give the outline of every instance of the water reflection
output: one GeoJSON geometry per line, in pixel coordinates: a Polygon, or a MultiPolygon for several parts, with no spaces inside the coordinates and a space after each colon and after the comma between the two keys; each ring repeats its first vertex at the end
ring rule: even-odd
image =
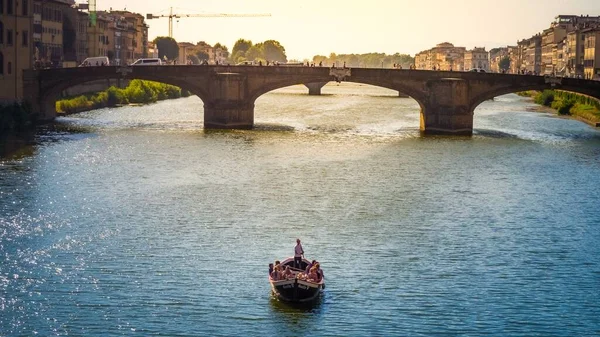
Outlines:
{"type": "Polygon", "coordinates": [[[18,160],[28,156],[32,156],[35,152],[34,148],[35,140],[35,135],[34,130],[30,132],[0,134],[0,159],[9,159],[18,160]]]}
{"type": "Polygon", "coordinates": [[[273,320],[277,322],[283,322],[290,331],[308,331],[313,327],[315,319],[316,319],[323,315],[324,311],[325,294],[323,294],[313,301],[308,303],[291,303],[278,300],[275,295],[271,294],[269,301],[273,320]]]}

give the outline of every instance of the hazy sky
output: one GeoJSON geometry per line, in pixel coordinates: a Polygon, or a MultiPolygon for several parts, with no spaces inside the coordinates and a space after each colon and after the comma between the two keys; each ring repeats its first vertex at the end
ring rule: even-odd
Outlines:
{"type": "MultiPolygon", "coordinates": [[[[445,41],[470,49],[476,46],[484,46],[489,48],[516,44],[517,40],[530,37],[548,27],[558,14],[600,16],[600,0],[372,0],[277,0],[172,0],[160,1],[138,0],[97,0],[97,10],[124,9],[137,13],[168,14],[170,6],[177,14],[220,13],[236,14],[271,13],[272,17],[242,18],[182,18],[174,22],[174,38],[179,42],[192,42],[205,41],[210,44],[220,43],[226,45],[230,50],[240,37],[256,43],[271,39],[277,40],[285,47],[288,59],[308,59],[315,55],[379,52],[390,54],[398,52],[412,55],[445,41]]],[[[158,36],[168,36],[168,18],[147,20],[150,27],[149,34],[151,40],[158,36]]]]}

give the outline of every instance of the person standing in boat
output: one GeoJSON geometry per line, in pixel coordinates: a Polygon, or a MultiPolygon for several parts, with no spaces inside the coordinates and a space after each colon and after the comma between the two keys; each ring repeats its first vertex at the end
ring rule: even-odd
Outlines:
{"type": "Polygon", "coordinates": [[[294,267],[300,269],[301,267],[302,257],[304,253],[303,248],[301,244],[301,240],[299,239],[296,240],[297,244],[295,247],[294,260],[294,267]]]}

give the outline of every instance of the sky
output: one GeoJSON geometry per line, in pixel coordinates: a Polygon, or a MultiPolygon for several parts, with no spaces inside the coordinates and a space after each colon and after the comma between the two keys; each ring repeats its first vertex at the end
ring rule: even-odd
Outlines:
{"type": "MultiPolygon", "coordinates": [[[[311,59],[314,55],[380,53],[392,54],[397,53],[414,55],[444,41],[469,49],[480,47],[492,48],[516,44],[518,40],[530,37],[549,27],[557,14],[600,16],[600,0],[355,0],[301,0],[297,1],[281,0],[166,0],[160,1],[138,0],[96,0],[97,10],[126,10],[142,14],[167,15],[172,6],[174,14],[246,14],[269,13],[271,17],[227,18],[181,18],[173,22],[174,38],[179,42],[192,42],[204,41],[210,44],[221,43],[231,50],[235,42],[241,38],[257,43],[269,40],[277,40],[285,47],[288,59],[302,60],[311,59]]],[[[168,36],[168,18],[147,20],[150,41],[159,36],[168,36]]]]}

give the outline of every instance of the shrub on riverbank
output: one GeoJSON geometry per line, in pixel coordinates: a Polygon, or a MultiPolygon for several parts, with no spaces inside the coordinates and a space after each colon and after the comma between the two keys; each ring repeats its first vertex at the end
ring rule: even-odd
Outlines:
{"type": "Polygon", "coordinates": [[[534,101],[538,104],[550,107],[557,110],[560,115],[572,115],[583,119],[593,123],[600,123],[600,101],[588,96],[574,93],[556,90],[545,90],[542,92],[538,92],[534,97],[534,101]]]}
{"type": "Polygon", "coordinates": [[[132,80],[127,87],[123,89],[112,86],[105,91],[94,94],[83,95],[68,99],[57,101],[56,106],[57,113],[71,113],[78,112],[105,107],[112,107],[125,104],[133,103],[140,104],[153,103],[160,100],[171,99],[190,96],[189,92],[183,91],[178,87],[158,82],[138,80],[132,80]]]}
{"type": "Polygon", "coordinates": [[[24,131],[32,127],[33,125],[31,110],[31,106],[27,103],[14,103],[9,105],[0,105],[0,131],[24,131]]]}

